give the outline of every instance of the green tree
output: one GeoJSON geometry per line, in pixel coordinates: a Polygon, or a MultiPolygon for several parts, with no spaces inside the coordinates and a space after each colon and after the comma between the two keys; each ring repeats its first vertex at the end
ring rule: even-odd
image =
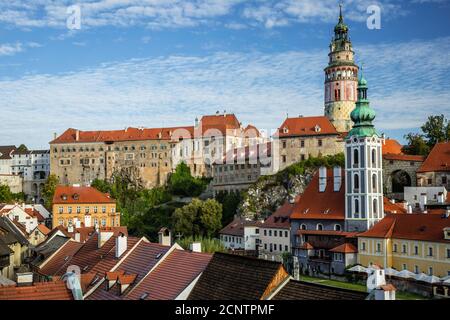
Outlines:
{"type": "Polygon", "coordinates": [[[173,215],[173,224],[175,231],[181,233],[184,237],[195,236],[205,236],[209,237],[216,233],[221,227],[222,209],[222,205],[215,200],[211,199],[204,202],[198,199],[193,199],[192,202],[180,208],[176,209],[173,215]]]}
{"type": "Polygon", "coordinates": [[[5,185],[0,185],[0,203],[8,203],[12,201],[13,199],[13,195],[10,190],[9,186],[5,185]]]}
{"type": "Polygon", "coordinates": [[[404,138],[408,141],[407,145],[402,148],[402,152],[406,154],[415,155],[422,155],[427,156],[430,151],[430,147],[425,140],[423,135],[419,134],[410,133],[404,136],[404,138]]]}
{"type": "Polygon", "coordinates": [[[52,174],[47,178],[47,180],[44,185],[42,192],[43,197],[45,202],[45,206],[49,209],[51,209],[52,205],[53,197],[57,186],[59,182],[59,181],[56,175],[52,174]]]}
{"type": "Polygon", "coordinates": [[[427,140],[427,144],[432,148],[436,143],[449,141],[450,137],[450,124],[443,114],[440,115],[435,115],[429,116],[427,121],[421,128],[424,135],[427,140]]]}
{"type": "Polygon", "coordinates": [[[190,249],[190,245],[194,242],[200,242],[201,246],[202,252],[210,253],[219,252],[226,252],[225,248],[219,239],[202,237],[186,237],[176,241],[183,249],[188,250],[190,249]]]}
{"type": "Polygon", "coordinates": [[[200,195],[206,188],[208,181],[202,178],[196,178],[191,175],[190,168],[185,164],[187,163],[181,162],[176,168],[174,173],[169,177],[168,186],[169,191],[174,195],[192,197],[196,197],[200,195]]]}
{"type": "Polygon", "coordinates": [[[228,224],[233,220],[235,215],[236,215],[239,205],[242,200],[242,197],[240,192],[233,192],[233,191],[229,193],[227,192],[219,192],[216,196],[216,200],[223,205],[222,224],[223,226],[228,224]]]}

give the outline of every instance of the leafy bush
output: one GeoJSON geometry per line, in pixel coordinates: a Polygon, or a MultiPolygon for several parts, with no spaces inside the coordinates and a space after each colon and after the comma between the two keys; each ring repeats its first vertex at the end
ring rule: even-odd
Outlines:
{"type": "Polygon", "coordinates": [[[183,249],[188,250],[190,249],[190,245],[194,242],[201,242],[202,252],[210,253],[219,252],[226,252],[226,250],[222,243],[218,239],[214,238],[200,237],[186,237],[176,241],[183,249]]]}

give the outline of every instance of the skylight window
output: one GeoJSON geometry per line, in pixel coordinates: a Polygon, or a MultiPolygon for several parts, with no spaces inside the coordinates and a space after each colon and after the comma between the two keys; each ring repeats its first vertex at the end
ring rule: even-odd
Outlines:
{"type": "Polygon", "coordinates": [[[142,294],[140,298],[140,300],[145,300],[148,296],[149,295],[146,291],[146,293],[142,294]]]}

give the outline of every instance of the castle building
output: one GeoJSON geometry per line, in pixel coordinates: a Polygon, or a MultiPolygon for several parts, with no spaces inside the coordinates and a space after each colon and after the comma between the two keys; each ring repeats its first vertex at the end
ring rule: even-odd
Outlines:
{"type": "Polygon", "coordinates": [[[369,101],[367,97],[367,82],[362,75],[358,84],[358,100],[355,108],[351,113],[351,119],[354,123],[353,127],[346,138],[345,157],[346,187],[345,195],[346,195],[345,207],[346,215],[346,231],[352,231],[362,232],[369,229],[384,217],[383,198],[382,146],[384,138],[379,136],[372,123],[375,118],[376,114],[374,110],[370,108],[369,101]]]}
{"type": "Polygon", "coordinates": [[[357,98],[358,67],[354,61],[354,53],[349,35],[349,28],[344,22],[341,8],[338,24],[334,27],[334,36],[330,44],[329,61],[328,66],[324,69],[325,73],[325,116],[328,117],[338,132],[348,132],[351,128],[352,124],[350,120],[350,112],[354,109],[357,98]]]}

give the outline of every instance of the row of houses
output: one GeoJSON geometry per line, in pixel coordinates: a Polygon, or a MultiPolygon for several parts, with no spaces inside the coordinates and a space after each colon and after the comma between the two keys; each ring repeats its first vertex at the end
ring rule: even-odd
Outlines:
{"type": "MultiPolygon", "coordinates": [[[[202,253],[199,244],[192,245],[190,250],[185,250],[176,244],[170,244],[170,233],[160,230],[160,243],[151,243],[145,237],[139,238],[129,236],[125,227],[92,229],[78,242],[61,227],[54,229],[46,241],[36,248],[31,271],[20,273],[15,281],[0,283],[0,300],[240,300],[362,300],[366,299],[395,300],[395,296],[386,296],[385,282],[380,282],[366,293],[305,282],[297,280],[290,276],[281,263],[254,258],[223,253],[202,253]],[[380,295],[375,292],[384,293],[380,295]]],[[[79,230],[79,234],[86,230],[79,230]]]]}

